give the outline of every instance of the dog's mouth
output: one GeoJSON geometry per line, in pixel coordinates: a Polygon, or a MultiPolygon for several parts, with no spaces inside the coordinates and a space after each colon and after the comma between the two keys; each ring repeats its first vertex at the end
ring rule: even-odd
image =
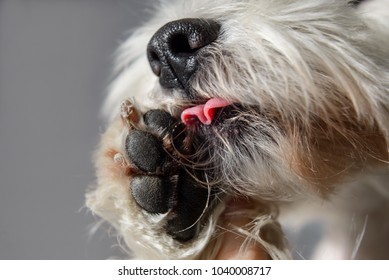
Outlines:
{"type": "MultiPolygon", "coordinates": [[[[191,137],[198,139],[200,144],[204,141],[212,143],[216,149],[219,145],[227,139],[233,143],[244,138],[244,136],[250,129],[248,125],[253,122],[255,118],[264,117],[260,107],[253,104],[243,104],[236,101],[232,101],[218,97],[214,97],[186,108],[181,111],[181,122],[186,126],[186,130],[191,137]],[[225,140],[220,141],[216,140],[221,137],[225,140]]],[[[262,133],[266,134],[266,130],[262,133]]]]}
{"type": "Polygon", "coordinates": [[[217,98],[212,98],[208,100],[201,104],[190,107],[183,110],[181,114],[181,121],[187,126],[191,126],[199,124],[206,125],[210,125],[214,123],[215,119],[217,119],[219,114],[218,113],[223,109],[227,107],[231,107],[234,103],[223,98],[215,97],[217,98]]]}

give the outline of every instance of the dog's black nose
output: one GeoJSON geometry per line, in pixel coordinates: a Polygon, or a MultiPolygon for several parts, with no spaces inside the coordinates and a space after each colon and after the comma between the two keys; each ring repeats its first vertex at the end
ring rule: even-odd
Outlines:
{"type": "Polygon", "coordinates": [[[165,25],[158,30],[151,39],[148,45],[147,50],[148,57],[152,70],[159,78],[161,86],[165,88],[171,88],[186,89],[189,79],[196,70],[198,63],[198,56],[201,49],[215,40],[219,36],[220,25],[216,22],[212,20],[202,19],[194,19],[188,18],[170,22],[165,25]]]}

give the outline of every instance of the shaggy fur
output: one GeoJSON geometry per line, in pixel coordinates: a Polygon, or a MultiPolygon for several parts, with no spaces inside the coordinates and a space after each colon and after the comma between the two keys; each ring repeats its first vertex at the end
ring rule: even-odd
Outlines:
{"type": "Polygon", "coordinates": [[[118,53],[114,79],[104,108],[109,124],[96,154],[97,184],[87,195],[87,205],[94,212],[112,224],[123,238],[136,258],[176,259],[213,258],[221,243],[220,233],[225,230],[222,221],[225,215],[245,215],[253,221],[241,229],[232,229],[247,237],[242,247],[255,240],[263,246],[273,259],[288,258],[302,250],[292,237],[302,228],[314,221],[319,221],[322,238],[308,258],[389,258],[389,184],[388,162],[389,118],[389,35],[384,25],[389,22],[385,9],[389,4],[386,0],[377,0],[365,3],[356,8],[341,0],[219,0],[183,1],[161,1],[154,17],[136,31],[122,45],[118,53]],[[198,18],[213,19],[221,24],[221,32],[217,39],[206,47],[206,54],[199,61],[200,66],[190,81],[190,86],[198,101],[218,97],[235,103],[234,116],[224,120],[223,129],[216,125],[199,129],[206,142],[197,146],[196,156],[207,159],[200,164],[207,175],[207,187],[221,184],[225,194],[196,238],[186,243],[176,241],[163,231],[165,215],[151,215],[139,208],[129,194],[129,178],[115,154],[125,154],[123,140],[128,130],[119,118],[121,100],[129,98],[141,114],[152,108],[161,108],[178,117],[183,109],[197,103],[182,97],[180,90],[164,90],[150,69],[146,54],[147,43],[155,32],[166,23],[181,18],[198,18]],[[225,208],[231,197],[244,196],[250,198],[250,205],[226,214],[225,208]],[[286,239],[278,223],[288,232],[286,239]],[[380,9],[370,10],[376,4],[380,9]]]}

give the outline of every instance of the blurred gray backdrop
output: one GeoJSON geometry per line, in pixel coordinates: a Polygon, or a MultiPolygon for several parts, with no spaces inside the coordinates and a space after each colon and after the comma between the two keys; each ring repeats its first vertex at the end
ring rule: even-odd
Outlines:
{"type": "Polygon", "coordinates": [[[115,237],[106,232],[106,227],[89,237],[88,230],[97,220],[83,207],[85,189],[95,180],[91,157],[103,127],[98,114],[109,79],[114,51],[129,30],[144,20],[145,11],[152,1],[118,0],[0,0],[0,259],[103,259],[123,256],[115,237]]]}

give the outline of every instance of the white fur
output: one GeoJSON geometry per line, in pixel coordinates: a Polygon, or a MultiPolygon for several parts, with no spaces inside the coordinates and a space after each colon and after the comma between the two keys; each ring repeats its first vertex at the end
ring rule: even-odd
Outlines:
{"type": "MultiPolygon", "coordinates": [[[[229,139],[219,131],[214,131],[214,139],[209,140],[208,148],[198,152],[212,153],[208,164],[218,168],[217,176],[212,177],[210,183],[224,181],[229,194],[241,193],[269,206],[265,212],[246,213],[254,220],[252,229],[245,232],[249,240],[255,239],[262,244],[273,258],[290,258],[289,250],[281,244],[272,244],[260,238],[259,233],[266,223],[277,227],[277,212],[282,211],[279,219],[290,232],[296,231],[309,221],[318,220],[323,224],[325,237],[311,258],[389,258],[389,244],[386,237],[389,232],[389,206],[388,166],[382,158],[382,165],[368,164],[354,172],[352,162],[347,159],[345,167],[336,174],[324,173],[330,177],[345,174],[346,180],[338,180],[318,190],[316,184],[296,171],[296,146],[304,149],[306,158],[313,161],[317,160],[309,145],[314,139],[316,125],[322,122],[329,131],[328,139],[332,140],[331,132],[349,133],[350,127],[344,120],[379,131],[387,145],[389,136],[389,34],[385,25],[389,26],[389,0],[367,1],[357,10],[338,0],[234,0],[161,1],[155,9],[155,15],[122,44],[118,52],[114,78],[104,108],[104,114],[111,124],[103,139],[96,160],[98,175],[97,189],[88,193],[88,207],[115,226],[135,255],[140,258],[212,258],[220,243],[214,235],[218,230],[218,219],[224,208],[223,203],[218,207],[207,226],[195,240],[184,245],[172,239],[163,232],[164,217],[153,217],[139,210],[128,194],[126,177],[117,178],[105,169],[112,166],[103,153],[110,147],[124,153],[122,140],[123,128],[117,121],[120,102],[129,97],[142,112],[155,108],[162,108],[177,116],[187,103],[177,91],[167,92],[160,87],[158,79],[151,71],[146,55],[146,46],[152,35],[165,23],[182,18],[208,18],[221,22],[221,33],[217,40],[207,47],[208,56],[200,60],[200,67],[190,85],[201,98],[221,97],[256,109],[242,112],[239,117],[246,130],[242,139],[229,139]],[[285,126],[292,131],[301,129],[301,134],[311,139],[298,139],[296,145],[285,131],[285,126]],[[331,254],[337,247],[338,254],[331,254]],[[381,227],[383,234],[376,233],[381,227]]],[[[335,164],[332,154],[327,158],[320,158],[320,163],[312,162],[312,175],[317,166],[330,169],[335,164]]],[[[361,139],[352,139],[346,134],[346,140],[358,150],[361,139]]],[[[291,251],[300,250],[289,245],[291,251]]],[[[373,147],[371,156],[376,157],[373,147]]]]}

